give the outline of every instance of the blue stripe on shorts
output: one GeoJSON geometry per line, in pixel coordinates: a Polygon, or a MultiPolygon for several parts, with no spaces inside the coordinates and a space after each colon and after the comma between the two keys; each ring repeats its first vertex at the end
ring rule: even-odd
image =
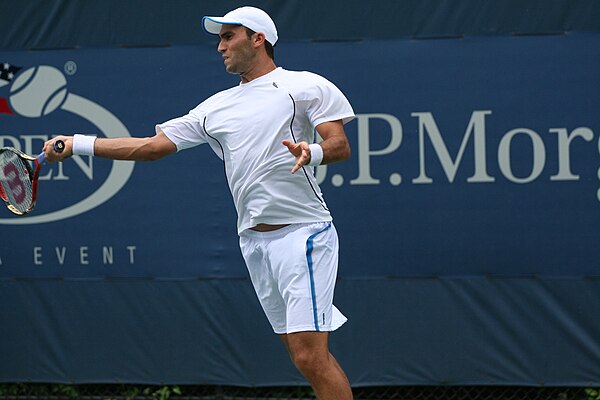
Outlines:
{"type": "Polygon", "coordinates": [[[313,241],[314,237],[323,232],[327,230],[331,227],[331,223],[328,223],[326,227],[320,231],[313,234],[307,239],[306,252],[307,261],[308,265],[310,282],[312,303],[313,305],[313,316],[316,332],[320,331],[319,326],[317,308],[315,287],[314,283],[313,268],[312,254],[313,246],[313,241]]]}

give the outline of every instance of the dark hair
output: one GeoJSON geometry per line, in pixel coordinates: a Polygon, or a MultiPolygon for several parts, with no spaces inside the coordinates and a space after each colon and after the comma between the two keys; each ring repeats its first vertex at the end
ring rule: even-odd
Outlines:
{"type": "MultiPolygon", "coordinates": [[[[265,49],[267,53],[268,56],[273,60],[274,60],[274,47],[270,42],[265,39],[265,49]]],[[[246,31],[248,38],[250,39],[256,32],[251,29],[244,27],[246,31]]]]}

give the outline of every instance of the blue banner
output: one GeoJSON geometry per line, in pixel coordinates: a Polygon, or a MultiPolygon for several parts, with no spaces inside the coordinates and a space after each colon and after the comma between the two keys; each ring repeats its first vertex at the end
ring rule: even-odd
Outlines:
{"type": "MultiPolygon", "coordinates": [[[[318,167],[317,176],[334,217],[341,243],[340,273],[335,302],[350,321],[331,338],[331,348],[354,386],[417,385],[598,385],[600,300],[597,235],[600,218],[600,34],[536,37],[484,37],[449,40],[401,40],[328,43],[282,43],[276,47],[276,63],[284,68],[319,72],[340,87],[354,107],[357,118],[345,126],[354,153],[348,162],[318,167]]],[[[0,382],[115,382],[269,386],[305,384],[264,317],[250,283],[237,245],[236,217],[220,160],[204,145],[152,163],[115,162],[100,158],[74,157],[61,164],[47,165],[42,172],[38,205],[30,215],[20,218],[0,209],[0,382]]],[[[155,124],[186,113],[209,95],[238,83],[235,76],[227,75],[215,47],[181,46],[162,48],[127,48],[0,52],[0,144],[37,154],[45,140],[56,134],[81,132],[106,137],[153,135],[155,124]]]]}
{"type": "MultiPolygon", "coordinates": [[[[458,40],[403,40],[348,43],[281,43],[275,58],[280,67],[317,71],[337,84],[350,100],[358,117],[345,127],[354,153],[349,162],[318,167],[317,174],[339,231],[342,245],[340,271],[341,277],[468,276],[598,276],[597,228],[600,224],[600,146],[598,135],[600,128],[600,35],[568,35],[559,36],[466,38],[458,40]]],[[[0,278],[36,278],[99,279],[109,277],[151,277],[161,279],[247,276],[237,245],[234,210],[220,160],[205,145],[153,163],[132,163],[79,156],[43,169],[37,208],[28,217],[14,217],[6,209],[0,217],[2,244],[0,251],[0,278]]],[[[17,147],[29,153],[40,152],[43,141],[55,134],[82,132],[107,137],[153,135],[155,124],[186,113],[211,94],[237,84],[236,76],[225,74],[216,48],[199,46],[162,48],[61,50],[42,52],[1,52],[0,145],[17,147]]]]}

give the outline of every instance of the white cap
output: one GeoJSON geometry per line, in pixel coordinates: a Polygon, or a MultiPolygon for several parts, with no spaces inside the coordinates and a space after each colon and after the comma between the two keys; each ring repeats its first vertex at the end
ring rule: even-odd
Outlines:
{"type": "Polygon", "coordinates": [[[241,25],[254,31],[264,33],[266,39],[270,44],[274,46],[278,39],[277,30],[275,24],[269,15],[264,11],[255,7],[245,6],[233,10],[229,12],[222,17],[210,16],[203,17],[202,24],[205,31],[211,34],[219,34],[222,25],[226,24],[235,25],[241,25]]]}

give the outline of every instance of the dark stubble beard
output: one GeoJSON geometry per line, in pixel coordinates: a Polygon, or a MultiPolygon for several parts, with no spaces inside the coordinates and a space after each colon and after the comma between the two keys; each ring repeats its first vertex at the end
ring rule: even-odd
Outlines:
{"type": "Polygon", "coordinates": [[[233,63],[226,67],[226,72],[233,74],[244,75],[248,70],[252,64],[256,56],[254,52],[250,46],[250,39],[248,39],[248,47],[241,49],[237,52],[236,57],[237,62],[233,63]]]}

